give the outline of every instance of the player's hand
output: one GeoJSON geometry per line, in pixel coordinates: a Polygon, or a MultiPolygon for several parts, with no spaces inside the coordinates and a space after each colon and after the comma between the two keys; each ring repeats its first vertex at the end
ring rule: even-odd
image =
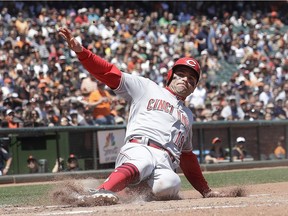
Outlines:
{"type": "Polygon", "coordinates": [[[203,194],[204,199],[205,198],[226,197],[245,197],[247,194],[245,188],[239,187],[235,187],[237,188],[228,189],[225,191],[217,191],[211,190],[203,194]]]}
{"type": "Polygon", "coordinates": [[[225,193],[211,190],[211,191],[208,192],[204,194],[204,198],[221,197],[225,197],[228,195],[226,194],[225,193]]]}
{"type": "Polygon", "coordinates": [[[82,52],[83,48],[81,44],[74,38],[71,32],[68,28],[64,27],[60,27],[59,30],[59,35],[67,42],[69,47],[75,52],[82,52]]]}

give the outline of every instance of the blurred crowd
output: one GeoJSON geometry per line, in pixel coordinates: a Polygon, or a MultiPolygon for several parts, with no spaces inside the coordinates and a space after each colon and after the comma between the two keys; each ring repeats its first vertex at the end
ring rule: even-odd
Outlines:
{"type": "Polygon", "coordinates": [[[220,3],[212,2],[73,2],[73,6],[58,2],[24,2],[13,1],[0,3],[0,113],[1,127],[15,128],[20,127],[63,126],[119,124],[125,124],[128,116],[129,106],[124,99],[117,97],[107,86],[91,77],[56,32],[60,26],[68,26],[79,41],[87,48],[115,65],[125,72],[150,78],[164,87],[168,70],[179,57],[192,56],[199,60],[202,68],[203,76],[195,92],[186,99],[186,103],[193,111],[196,121],[201,122],[221,120],[260,120],[288,119],[288,53],[287,2],[258,2],[254,3],[245,1],[220,3]],[[216,79],[223,71],[223,61],[236,67],[229,79],[220,81],[216,79]]]}

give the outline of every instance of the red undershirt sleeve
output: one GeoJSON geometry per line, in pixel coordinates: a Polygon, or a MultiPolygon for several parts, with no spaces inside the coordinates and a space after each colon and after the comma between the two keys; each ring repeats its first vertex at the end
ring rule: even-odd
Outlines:
{"type": "Polygon", "coordinates": [[[180,166],[185,176],[192,186],[204,196],[205,194],[211,190],[208,185],[208,184],[203,175],[196,155],[192,152],[183,152],[180,157],[180,166]]]}
{"type": "Polygon", "coordinates": [[[121,80],[122,74],[122,72],[114,65],[110,63],[98,56],[94,54],[90,51],[83,47],[83,51],[82,52],[78,52],[76,53],[79,60],[86,70],[93,75],[97,79],[104,83],[112,89],[116,89],[119,85],[121,80]]]}

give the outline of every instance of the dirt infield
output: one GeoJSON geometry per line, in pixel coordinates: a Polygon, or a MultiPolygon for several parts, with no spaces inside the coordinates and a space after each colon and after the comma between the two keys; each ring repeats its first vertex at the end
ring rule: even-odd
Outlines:
{"type": "MultiPolygon", "coordinates": [[[[5,206],[0,209],[0,215],[13,215],[17,216],[28,215],[44,215],[75,215],[88,216],[92,215],[107,216],[115,216],[142,215],[156,216],[163,215],[168,216],[178,214],[182,216],[195,215],[201,215],[205,216],[216,215],[226,216],[235,215],[239,216],[256,215],[282,216],[287,214],[288,198],[288,182],[281,183],[274,183],[245,186],[246,195],[244,197],[214,198],[209,198],[205,199],[201,197],[199,193],[195,191],[182,191],[180,194],[182,200],[164,201],[158,201],[146,202],[141,199],[141,197],[135,197],[134,199],[122,201],[118,205],[108,206],[84,207],[78,207],[70,205],[36,206],[5,206]]],[[[229,191],[236,188],[231,187],[224,190],[229,191]]],[[[219,188],[220,191],[225,189],[219,188]]]]}

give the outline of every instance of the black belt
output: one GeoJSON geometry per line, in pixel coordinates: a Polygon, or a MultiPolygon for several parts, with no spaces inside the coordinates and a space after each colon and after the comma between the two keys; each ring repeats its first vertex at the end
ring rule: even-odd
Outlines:
{"type": "MultiPolygon", "coordinates": [[[[170,157],[172,162],[176,161],[175,160],[175,159],[171,152],[155,143],[152,142],[154,141],[149,141],[147,145],[154,148],[167,152],[170,157]]],[[[141,144],[141,142],[142,144],[141,139],[137,139],[133,138],[129,140],[129,142],[141,144]]]]}

